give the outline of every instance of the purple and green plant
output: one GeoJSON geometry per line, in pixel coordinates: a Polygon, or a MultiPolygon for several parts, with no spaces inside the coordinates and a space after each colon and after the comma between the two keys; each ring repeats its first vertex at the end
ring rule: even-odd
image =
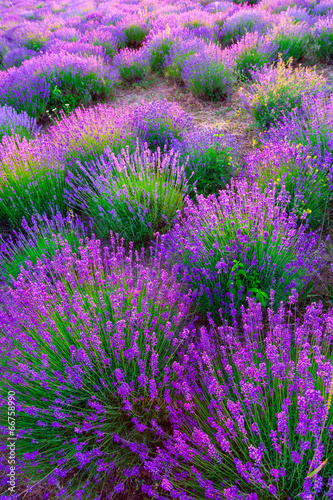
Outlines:
{"type": "Polygon", "coordinates": [[[168,379],[173,376],[172,367],[178,353],[190,335],[191,325],[185,322],[192,305],[192,296],[175,279],[174,273],[164,271],[159,257],[152,258],[151,266],[146,264],[144,251],[133,251],[131,243],[128,250],[112,236],[111,247],[102,249],[100,240],[89,239],[74,253],[65,240],[61,250],[51,262],[52,274],[40,264],[34,280],[30,280],[28,272],[23,271],[4,297],[5,309],[1,308],[0,315],[3,328],[1,335],[1,424],[3,429],[8,407],[4,403],[10,389],[16,392],[16,432],[18,437],[17,458],[22,466],[19,480],[26,476],[51,488],[59,482],[63,485],[61,496],[95,498],[102,489],[114,494],[119,490],[117,479],[123,484],[127,479],[138,475],[142,461],[150,456],[163,441],[154,432],[154,424],[166,429],[170,428],[168,407],[171,397],[168,379]]]}
{"type": "Polygon", "coordinates": [[[272,287],[275,291],[275,305],[279,304],[293,287],[300,291],[319,270],[323,264],[322,256],[323,246],[318,244],[318,236],[308,231],[307,224],[297,225],[297,215],[287,213],[285,208],[289,202],[289,196],[283,191],[277,199],[274,186],[263,191],[257,183],[231,179],[231,183],[217,196],[211,195],[206,198],[201,195],[197,197],[196,203],[188,199],[183,211],[178,217],[174,227],[169,233],[163,236],[159,246],[167,262],[178,265],[179,276],[185,276],[193,290],[197,291],[196,300],[202,312],[210,312],[215,318],[222,317],[229,318],[245,304],[247,297],[252,296],[263,305],[268,305],[268,296],[272,287]]]}
{"type": "Polygon", "coordinates": [[[46,267],[61,248],[65,239],[74,253],[79,248],[83,239],[90,233],[72,212],[67,214],[64,218],[60,213],[56,213],[52,218],[38,215],[31,217],[30,225],[24,218],[20,230],[14,231],[6,238],[0,235],[0,268],[1,278],[6,283],[10,283],[16,281],[22,267],[29,269],[37,264],[37,261],[41,261],[46,267]]]}
{"type": "Polygon", "coordinates": [[[245,89],[241,95],[243,108],[247,109],[252,114],[256,127],[268,128],[272,125],[276,124],[284,114],[296,108],[301,108],[303,100],[306,96],[317,95],[327,95],[328,87],[325,78],[316,72],[315,69],[299,66],[293,69],[292,64],[292,58],[286,63],[284,63],[280,54],[278,64],[274,67],[265,66],[251,73],[253,82],[245,89]]]}
{"type": "MultiPolygon", "coordinates": [[[[324,312],[321,302],[307,306],[303,321],[296,318],[297,293],[292,289],[288,305],[281,304],[276,314],[268,308],[268,321],[264,322],[262,306],[249,298],[247,309],[242,308],[242,327],[239,321],[233,326],[216,326],[210,318],[208,327],[203,326],[198,332],[197,341],[192,343],[186,356],[172,367],[179,378],[174,384],[178,391],[178,397],[174,397],[173,438],[165,435],[164,446],[153,459],[146,460],[145,467],[159,486],[160,498],[194,499],[211,498],[223,500],[296,499],[331,499],[333,491],[333,411],[332,398],[333,392],[332,333],[333,311],[324,312]]],[[[274,300],[274,290],[269,296],[274,300]]],[[[143,489],[148,493],[152,487],[143,489]]]]}
{"type": "Polygon", "coordinates": [[[161,152],[159,148],[153,153],[148,149],[141,149],[138,144],[136,151],[131,155],[128,149],[117,156],[108,148],[100,159],[92,164],[77,165],[77,176],[68,175],[66,182],[69,186],[68,204],[77,207],[90,215],[94,222],[98,237],[107,237],[110,231],[119,233],[121,237],[136,244],[140,244],[152,239],[155,233],[163,233],[171,227],[178,211],[183,208],[187,185],[185,174],[185,166],[179,163],[179,153],[165,151],[161,152]],[[81,178],[89,180],[85,183],[80,182],[81,178]]]}
{"type": "Polygon", "coordinates": [[[263,149],[248,154],[245,159],[245,170],[250,179],[256,181],[262,190],[275,185],[277,195],[283,190],[290,195],[289,202],[286,208],[289,213],[294,212],[297,216],[299,221],[306,219],[309,224],[314,227],[322,225],[329,208],[333,195],[333,169],[324,168],[310,149],[302,144],[291,144],[285,140],[273,139],[263,145],[263,149]]]}

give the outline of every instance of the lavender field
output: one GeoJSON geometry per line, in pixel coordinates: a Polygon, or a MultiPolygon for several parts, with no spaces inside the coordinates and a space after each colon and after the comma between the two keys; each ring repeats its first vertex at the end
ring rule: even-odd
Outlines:
{"type": "Polygon", "coordinates": [[[0,500],[29,500],[171,500],[333,500],[333,154],[333,0],[217,0],[0,0],[0,500]]]}

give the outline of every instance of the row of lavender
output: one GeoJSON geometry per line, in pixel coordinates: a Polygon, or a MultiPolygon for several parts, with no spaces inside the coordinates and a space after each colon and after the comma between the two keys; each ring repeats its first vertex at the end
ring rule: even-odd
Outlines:
{"type": "Polygon", "coordinates": [[[239,79],[251,79],[253,69],[264,68],[277,60],[279,53],[286,60],[292,57],[295,62],[310,54],[320,60],[326,60],[333,52],[332,20],[329,3],[311,3],[293,7],[286,0],[276,5],[262,2],[254,7],[223,2],[208,4],[209,10],[215,5],[216,12],[208,12],[197,5],[183,6],[168,6],[149,12],[148,6],[142,5],[141,10],[136,7],[136,14],[112,15],[103,9],[104,3],[94,12],[82,16],[48,15],[41,10],[41,20],[27,21],[17,24],[17,20],[4,16],[4,33],[0,40],[2,66],[9,69],[1,73],[0,84],[1,103],[14,107],[17,112],[24,111],[37,118],[41,118],[53,110],[65,109],[69,111],[94,99],[100,99],[110,94],[119,80],[134,82],[146,77],[149,71],[160,72],[187,86],[194,95],[214,99],[224,98],[230,93],[239,79]]]}
{"type": "MultiPolygon", "coordinates": [[[[209,6],[169,4],[114,4],[110,2],[72,2],[65,6],[52,2],[21,14],[31,18],[28,30],[15,19],[3,35],[6,43],[26,44],[42,53],[1,74],[3,130],[1,151],[0,220],[12,233],[2,240],[0,267],[6,288],[1,305],[1,431],[6,437],[7,392],[14,389],[17,417],[17,475],[22,488],[42,483],[53,486],[43,498],[102,499],[116,497],[129,482],[141,488],[147,497],[167,499],[333,499],[332,463],[333,311],[324,311],[321,303],[309,305],[302,321],[297,318],[297,296],[322,267],[324,247],[315,228],[322,225],[332,200],[332,100],[329,83],[312,69],[294,68],[286,61],[291,54],[298,59],[321,26],[330,34],[330,3],[291,6],[281,1],[274,5],[264,0],[253,8],[219,2],[209,6]],[[141,78],[152,69],[187,83],[193,93],[212,97],[228,93],[237,77],[251,79],[244,87],[241,104],[262,130],[255,150],[243,159],[235,137],[199,127],[178,105],[164,101],[119,107],[101,105],[66,116],[68,110],[110,93],[119,74],[126,80],[141,78]],[[40,135],[37,120],[55,107],[64,110],[46,134],[40,135]],[[73,34],[77,42],[56,39],[60,31],[73,34]],[[53,31],[46,26],[48,17],[54,24],[56,15],[59,26],[53,31]],[[154,239],[146,251],[139,247],[154,239]],[[240,64],[235,54],[246,54],[240,64]],[[231,48],[220,46],[238,40],[231,48]]],[[[2,442],[3,498],[16,498],[9,489],[6,441],[2,442]]],[[[317,55],[330,50],[328,35],[317,55]]]]}

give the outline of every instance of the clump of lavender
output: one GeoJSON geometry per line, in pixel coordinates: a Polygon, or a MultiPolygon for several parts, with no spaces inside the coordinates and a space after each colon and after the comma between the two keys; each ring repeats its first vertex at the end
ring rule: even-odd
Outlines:
{"type": "Polygon", "coordinates": [[[192,288],[197,290],[197,300],[201,311],[208,311],[216,317],[228,317],[235,314],[241,305],[245,303],[248,296],[254,297],[264,305],[268,304],[268,294],[272,287],[276,293],[276,304],[285,297],[291,288],[302,289],[321,265],[321,249],[315,250],[318,241],[314,233],[307,233],[305,224],[297,225],[297,216],[287,214],[285,207],[289,200],[284,192],[277,201],[274,187],[263,192],[257,184],[231,180],[231,184],[217,196],[211,195],[206,198],[197,196],[197,204],[189,200],[178,218],[174,228],[169,234],[163,236],[162,251],[167,260],[177,264],[179,275],[186,276],[192,288]]]}
{"type": "Polygon", "coordinates": [[[29,140],[33,135],[36,135],[39,131],[41,127],[37,127],[36,119],[31,117],[25,112],[18,113],[12,108],[8,106],[0,107],[0,144],[4,136],[10,136],[15,135],[22,139],[24,137],[29,140]]]}
{"type": "Polygon", "coordinates": [[[36,52],[33,50],[28,49],[24,47],[17,47],[19,48],[14,48],[8,51],[4,57],[3,58],[3,65],[5,69],[8,69],[14,66],[19,67],[25,60],[30,59],[35,56],[36,56],[36,52]]]}
{"type": "Polygon", "coordinates": [[[166,438],[155,459],[146,461],[145,467],[160,486],[161,498],[168,494],[173,498],[212,498],[225,500],[292,499],[332,499],[333,477],[332,453],[333,417],[332,396],[333,392],[332,333],[333,309],[324,314],[322,303],[308,305],[302,321],[293,319],[297,294],[292,290],[288,306],[281,304],[277,312],[268,309],[268,326],[264,325],[262,307],[251,298],[246,309],[242,308],[242,325],[216,327],[211,320],[209,327],[202,327],[198,333],[198,338],[182,361],[173,365],[179,379],[174,383],[180,393],[174,401],[174,430],[172,438],[166,438]]]}
{"type": "Polygon", "coordinates": [[[288,112],[295,108],[301,108],[304,97],[308,95],[320,95],[325,94],[326,88],[326,79],[321,75],[317,74],[315,70],[311,68],[306,68],[299,66],[294,70],[292,66],[292,58],[285,64],[280,56],[279,61],[275,67],[265,67],[251,73],[254,81],[242,94],[243,108],[249,110],[253,117],[257,126],[267,128],[272,124],[276,123],[284,113],[288,112]]]}
{"type": "Polygon", "coordinates": [[[225,49],[223,52],[227,60],[234,61],[236,71],[240,79],[252,79],[251,72],[265,65],[272,63],[276,59],[277,45],[269,40],[264,36],[260,35],[256,32],[252,33],[248,33],[239,41],[230,47],[225,49]]]}
{"type": "Polygon", "coordinates": [[[311,30],[311,42],[312,40],[314,54],[320,59],[324,60],[328,60],[332,57],[333,53],[333,17],[325,17],[318,20],[311,30]]]}
{"type": "Polygon", "coordinates": [[[4,298],[6,308],[0,311],[2,329],[1,350],[1,410],[3,416],[8,390],[16,390],[17,434],[21,439],[17,458],[22,460],[24,467],[20,480],[27,476],[37,482],[52,486],[63,482],[62,495],[79,498],[108,488],[114,495],[127,479],[138,475],[142,461],[148,457],[162,441],[154,433],[154,424],[166,429],[170,427],[167,408],[170,401],[169,378],[173,376],[171,368],[179,350],[187,341],[192,329],[183,327],[192,303],[191,294],[184,292],[182,285],[176,282],[174,273],[168,273],[163,269],[159,258],[154,258],[149,267],[144,264],[144,250],[134,253],[130,244],[128,252],[112,235],[110,248],[101,249],[100,240],[88,240],[73,254],[67,241],[63,241],[63,247],[45,270],[41,264],[32,282],[28,273],[22,272],[4,298]],[[119,486],[115,478],[122,480],[119,486]]]}
{"type": "Polygon", "coordinates": [[[106,65],[103,59],[92,56],[87,57],[61,52],[57,53],[47,53],[39,57],[26,61],[18,68],[13,68],[0,74],[0,102],[14,107],[18,112],[22,110],[37,118],[43,117],[47,110],[54,110],[64,109],[69,111],[84,103],[88,103],[94,98],[108,95],[114,87],[116,76],[114,70],[106,65]]]}
{"type": "MultiPolygon", "coordinates": [[[[123,31],[126,37],[125,43],[128,48],[137,49],[141,47],[143,43],[149,32],[149,25],[145,19],[138,17],[135,20],[130,18],[130,22],[124,23],[123,31]]],[[[119,23],[118,26],[122,26],[122,23],[119,23]]]]}
{"type": "Polygon", "coordinates": [[[211,43],[206,45],[203,51],[195,54],[187,58],[184,62],[181,72],[181,78],[194,96],[214,100],[220,100],[226,98],[230,93],[235,80],[233,68],[224,57],[222,50],[218,48],[215,44],[211,43]]]}
{"type": "Polygon", "coordinates": [[[131,83],[142,80],[148,75],[150,68],[150,60],[148,51],[145,48],[137,50],[126,48],[116,54],[113,61],[113,66],[118,70],[119,74],[123,81],[131,83]]]}
{"type": "Polygon", "coordinates": [[[172,78],[178,82],[182,82],[182,71],[186,60],[193,55],[199,53],[205,49],[206,45],[205,41],[195,37],[187,39],[181,38],[175,40],[167,55],[164,60],[164,72],[165,76],[172,78]]]}
{"type": "Polygon", "coordinates": [[[11,32],[10,37],[13,42],[22,46],[28,49],[33,50],[37,52],[41,50],[51,34],[47,26],[42,23],[25,22],[15,27],[11,32]]]}
{"type": "Polygon", "coordinates": [[[288,7],[288,9],[283,14],[293,20],[294,23],[300,23],[304,22],[308,25],[310,26],[316,22],[316,18],[312,15],[310,13],[309,9],[299,7],[295,6],[296,7],[288,7]]]}
{"type": "Polygon", "coordinates": [[[314,15],[318,15],[322,16],[331,14],[333,8],[331,0],[322,0],[314,4],[311,9],[311,13],[314,15]]]}
{"type": "Polygon", "coordinates": [[[332,162],[326,164],[326,169],[307,145],[297,144],[289,144],[287,134],[284,141],[276,136],[266,143],[261,151],[256,151],[247,155],[245,159],[247,175],[258,183],[262,190],[275,186],[277,196],[283,190],[290,194],[289,202],[286,208],[289,213],[294,212],[300,221],[306,219],[311,226],[317,226],[322,223],[333,194],[333,175],[332,162]]]}
{"type": "Polygon", "coordinates": [[[270,15],[263,11],[253,9],[248,7],[242,9],[230,16],[228,16],[223,24],[219,33],[219,40],[222,46],[225,47],[242,39],[246,33],[255,31],[261,34],[266,32],[272,24],[272,20],[270,15]]]}
{"type": "Polygon", "coordinates": [[[172,144],[175,148],[175,144],[183,139],[187,133],[195,130],[195,125],[192,117],[182,109],[178,103],[169,101],[166,99],[149,102],[144,101],[134,109],[130,127],[137,130],[139,141],[141,145],[146,145],[154,152],[158,147],[162,150],[172,144]]]}
{"type": "Polygon", "coordinates": [[[100,27],[88,32],[82,37],[82,41],[90,43],[97,46],[102,46],[107,56],[111,58],[113,57],[118,49],[125,46],[125,35],[121,36],[118,31],[116,31],[111,27],[108,28],[104,27],[100,27]]]}
{"type": "Polygon", "coordinates": [[[30,225],[24,218],[19,231],[15,231],[6,239],[0,235],[0,267],[1,279],[8,283],[15,281],[20,273],[22,266],[26,269],[35,266],[39,260],[46,266],[50,263],[57,251],[61,249],[65,239],[74,253],[79,248],[81,239],[88,236],[88,231],[74,214],[70,213],[64,218],[60,213],[56,213],[52,218],[38,215],[31,217],[31,221],[30,225]]]}
{"type": "Polygon", "coordinates": [[[166,29],[161,31],[153,32],[148,36],[145,46],[148,51],[150,58],[151,67],[154,72],[159,72],[164,69],[165,60],[169,55],[175,39],[177,38],[178,33],[182,33],[183,29],[172,29],[172,31],[169,27],[166,29]]]}
{"type": "Polygon", "coordinates": [[[296,61],[301,60],[305,55],[309,45],[310,40],[309,33],[309,27],[307,23],[303,22],[295,24],[287,16],[281,17],[280,22],[272,27],[267,36],[269,40],[277,45],[278,50],[275,54],[281,53],[284,60],[286,61],[291,57],[296,61]]]}
{"type": "Polygon", "coordinates": [[[65,182],[65,172],[63,163],[57,157],[57,151],[50,150],[47,136],[40,136],[28,142],[24,136],[22,140],[18,135],[8,137],[4,136],[2,140],[2,146],[0,151],[1,157],[0,188],[0,222],[12,228],[20,227],[23,217],[29,217],[37,213],[52,216],[57,210],[63,214],[67,211],[63,197],[65,182]]]}
{"type": "Polygon", "coordinates": [[[179,165],[179,154],[172,151],[161,153],[159,147],[154,154],[148,149],[141,150],[138,146],[136,150],[132,155],[126,150],[116,157],[112,151],[106,149],[105,155],[93,164],[79,165],[77,177],[72,180],[72,176],[68,175],[67,182],[70,187],[68,203],[81,209],[85,212],[90,214],[95,223],[97,235],[106,238],[110,231],[116,232],[127,241],[141,243],[151,240],[156,232],[164,232],[172,226],[178,210],[182,210],[186,191],[186,179],[183,166],[179,165]],[[88,180],[89,188],[79,181],[82,176],[88,180]]]}
{"type": "Polygon", "coordinates": [[[60,162],[66,163],[68,169],[70,166],[69,161],[72,165],[74,160],[78,160],[82,163],[92,161],[103,153],[106,147],[111,148],[113,152],[118,153],[127,146],[134,151],[137,133],[137,124],[134,119],[134,109],[129,106],[112,107],[107,104],[97,104],[96,106],[85,109],[76,109],[70,116],[66,116],[64,113],[60,114],[60,119],[49,129],[47,138],[51,149],[51,154],[58,157],[60,162]]]}

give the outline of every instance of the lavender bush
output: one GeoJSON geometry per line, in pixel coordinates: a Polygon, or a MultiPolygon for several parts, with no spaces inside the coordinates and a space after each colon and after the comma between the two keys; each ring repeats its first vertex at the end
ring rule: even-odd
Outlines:
{"type": "Polygon", "coordinates": [[[290,59],[286,65],[280,57],[276,67],[264,67],[256,71],[252,72],[253,83],[242,93],[243,107],[249,110],[253,117],[257,126],[267,128],[281,118],[284,112],[288,112],[297,107],[301,108],[303,98],[308,95],[321,95],[325,94],[326,88],[326,81],[324,77],[318,74],[312,69],[299,66],[294,70],[292,66],[292,59],[290,59]]]}
{"type": "Polygon", "coordinates": [[[123,81],[128,82],[134,82],[139,81],[143,79],[148,75],[150,68],[150,62],[149,55],[146,49],[141,49],[137,50],[125,48],[115,55],[113,62],[114,67],[116,68],[120,75],[123,81]]]}
{"type": "Polygon", "coordinates": [[[58,210],[63,214],[67,211],[63,197],[65,182],[65,172],[62,163],[53,155],[48,153],[48,142],[47,138],[40,137],[28,143],[25,137],[21,140],[20,136],[2,137],[3,147],[0,151],[2,155],[1,162],[0,185],[0,222],[16,229],[21,224],[23,217],[28,217],[34,214],[46,214],[50,216],[58,210]]]}
{"type": "Polygon", "coordinates": [[[214,44],[207,44],[206,48],[201,52],[188,57],[184,62],[181,72],[181,78],[194,96],[205,98],[213,100],[218,100],[226,98],[230,93],[235,80],[232,68],[223,56],[223,52],[214,44]]]}
{"type": "Polygon", "coordinates": [[[39,117],[44,116],[47,110],[60,109],[73,109],[82,103],[89,103],[93,97],[108,95],[113,89],[115,81],[115,72],[106,66],[103,60],[93,56],[87,57],[59,52],[61,53],[47,53],[42,56],[26,61],[18,68],[13,68],[4,73],[0,74],[0,103],[12,106],[18,111],[25,111],[32,116],[39,117]]]}
{"type": "Polygon", "coordinates": [[[9,283],[17,279],[22,267],[27,268],[35,266],[40,259],[46,267],[48,265],[58,250],[62,248],[64,239],[70,246],[73,253],[79,248],[81,239],[88,235],[88,231],[74,214],[70,213],[64,218],[60,213],[56,213],[52,218],[38,215],[31,218],[30,226],[25,219],[23,219],[20,231],[15,231],[6,239],[0,235],[0,269],[1,277],[5,282],[9,283]]]}
{"type": "Polygon", "coordinates": [[[314,50],[314,54],[320,59],[324,60],[328,60],[332,57],[333,51],[333,19],[330,17],[326,18],[326,17],[318,20],[314,26],[311,31],[311,37],[313,44],[314,50]]]}
{"type": "Polygon", "coordinates": [[[3,137],[15,135],[20,138],[26,137],[26,139],[30,139],[34,135],[38,133],[41,127],[37,127],[36,119],[32,118],[28,114],[24,112],[18,113],[12,108],[8,106],[4,106],[0,108],[0,144],[3,137]]]}
{"type": "MultiPolygon", "coordinates": [[[[303,98],[301,106],[284,115],[274,128],[273,126],[265,136],[270,140],[286,140],[291,143],[303,145],[311,151],[311,155],[317,158],[318,168],[328,175],[333,164],[333,96],[326,97],[318,97],[309,95],[303,98]]],[[[333,183],[330,176],[329,184],[333,183]]]]}
{"type": "Polygon", "coordinates": [[[322,264],[320,247],[315,251],[318,241],[314,233],[307,233],[305,225],[297,226],[297,217],[292,215],[288,216],[285,207],[289,201],[284,192],[277,202],[274,187],[262,192],[258,184],[232,180],[226,191],[220,191],[218,197],[211,195],[206,198],[197,196],[197,204],[188,200],[183,212],[179,216],[174,229],[168,234],[163,236],[161,247],[166,260],[178,264],[178,274],[188,279],[190,286],[197,290],[197,301],[202,311],[208,311],[216,317],[229,317],[237,312],[248,296],[254,297],[264,305],[268,304],[268,294],[272,287],[276,293],[276,305],[294,287],[300,290],[308,283],[311,273],[315,273],[322,264]]]}
{"type": "Polygon", "coordinates": [[[263,11],[257,10],[248,7],[242,9],[230,16],[228,16],[219,33],[219,39],[222,46],[225,47],[241,40],[246,33],[255,31],[261,34],[266,32],[271,25],[272,21],[269,14],[268,14],[263,11]]]}
{"type": "Polygon", "coordinates": [[[234,136],[222,134],[218,129],[197,129],[187,134],[181,142],[175,143],[175,148],[181,152],[180,163],[185,165],[185,169],[188,185],[188,193],[192,198],[196,193],[205,195],[216,193],[219,189],[223,189],[230,180],[239,160],[239,149],[234,136]]]}
{"type": "Polygon", "coordinates": [[[296,61],[300,61],[306,53],[310,40],[308,23],[303,22],[295,24],[287,17],[283,17],[279,23],[272,27],[267,36],[269,40],[277,45],[278,49],[276,54],[281,53],[284,60],[286,61],[291,58],[296,61]]]}
{"type": "MultiPolygon", "coordinates": [[[[148,149],[141,150],[138,146],[135,152],[130,156],[128,149],[116,157],[112,151],[106,149],[105,153],[96,164],[88,164],[84,167],[78,166],[79,178],[73,179],[74,183],[68,197],[68,203],[81,208],[85,213],[89,213],[93,218],[98,236],[106,238],[110,231],[117,231],[125,240],[140,243],[151,240],[155,232],[164,232],[170,228],[178,210],[183,208],[186,185],[184,166],[179,166],[179,155],[172,152],[161,154],[159,147],[154,154],[148,149]],[[78,181],[83,177],[89,181],[90,188],[85,187],[84,183],[78,181]]],[[[71,186],[71,176],[67,176],[67,181],[71,186]]]]}
{"type": "Polygon", "coordinates": [[[134,108],[133,117],[131,120],[130,129],[137,128],[137,132],[141,145],[147,144],[150,149],[154,152],[159,147],[162,151],[165,147],[170,147],[171,143],[175,147],[176,143],[181,141],[187,134],[195,129],[193,119],[189,114],[184,111],[178,103],[164,99],[151,102],[144,102],[134,108]]]}
{"type": "Polygon", "coordinates": [[[152,453],[161,440],[155,438],[150,420],[165,428],[169,426],[167,406],[170,396],[166,387],[177,352],[186,341],[190,330],[182,328],[192,302],[190,293],[185,293],[173,276],[161,268],[160,259],[155,258],[151,269],[144,264],[144,252],[134,253],[130,247],[129,252],[112,237],[111,248],[101,250],[100,240],[88,240],[73,254],[67,242],[52,262],[52,281],[40,264],[35,281],[31,282],[27,273],[23,272],[5,297],[6,311],[0,310],[1,322],[4,326],[1,343],[1,422],[7,409],[6,400],[8,389],[15,390],[17,397],[17,434],[20,438],[17,458],[22,460],[25,467],[22,474],[52,487],[60,481],[62,497],[87,498],[102,489],[114,494],[121,491],[125,479],[138,476],[140,463],[152,453]],[[122,482],[119,486],[115,480],[118,476],[122,482]]]}
{"type": "MultiPolygon", "coordinates": [[[[277,312],[268,309],[268,326],[264,326],[261,305],[250,299],[246,310],[242,309],[242,325],[216,327],[211,321],[209,328],[201,327],[197,340],[181,363],[175,363],[173,367],[178,376],[177,387],[180,396],[174,400],[174,433],[172,439],[164,439],[165,446],[154,460],[146,460],[146,468],[158,482],[161,494],[153,497],[163,499],[168,497],[180,499],[212,498],[224,500],[299,499],[332,498],[333,480],[332,452],[333,420],[332,395],[333,391],[332,336],[333,309],[324,314],[321,302],[308,306],[302,322],[294,319],[294,305],[297,295],[293,290],[288,307],[281,304],[277,312]]],[[[154,488],[148,487],[145,492],[151,493],[154,488]]]]}
{"type": "Polygon", "coordinates": [[[264,36],[260,35],[256,32],[252,33],[247,33],[240,41],[235,43],[230,47],[224,50],[224,53],[227,60],[234,61],[236,68],[236,72],[241,80],[247,80],[252,78],[251,72],[271,63],[275,60],[276,56],[275,55],[277,51],[277,45],[269,40],[264,36]]]}

